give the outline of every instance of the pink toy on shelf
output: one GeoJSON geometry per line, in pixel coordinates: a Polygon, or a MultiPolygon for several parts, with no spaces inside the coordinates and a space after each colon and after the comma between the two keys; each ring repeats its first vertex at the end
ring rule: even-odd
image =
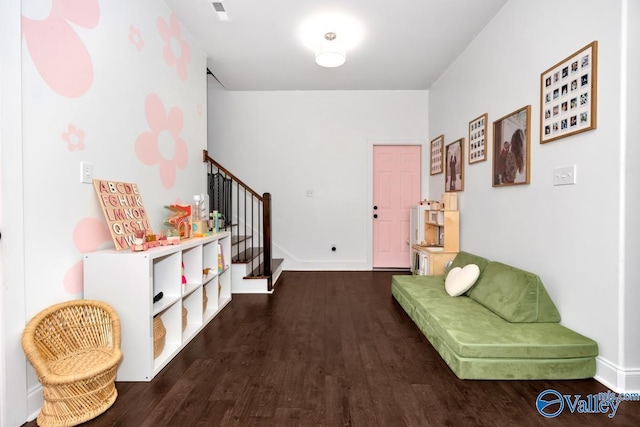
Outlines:
{"type": "Polygon", "coordinates": [[[143,251],[147,250],[149,246],[145,239],[145,231],[143,230],[139,230],[135,232],[135,236],[136,236],[131,247],[132,251],[143,251]]]}
{"type": "Polygon", "coordinates": [[[169,242],[167,238],[164,233],[164,229],[162,229],[158,241],[161,246],[166,246],[170,243],[169,242]]]}

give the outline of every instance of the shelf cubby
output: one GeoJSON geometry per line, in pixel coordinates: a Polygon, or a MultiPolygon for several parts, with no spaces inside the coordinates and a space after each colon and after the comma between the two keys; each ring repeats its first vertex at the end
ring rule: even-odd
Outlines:
{"type": "Polygon", "coordinates": [[[200,332],[231,299],[230,286],[230,268],[218,273],[218,252],[220,248],[230,254],[230,232],[220,232],[215,235],[185,240],[178,245],[160,246],[140,252],[105,250],[88,253],[83,255],[84,287],[84,298],[104,301],[114,308],[121,320],[122,349],[124,357],[117,374],[117,381],[150,381],[200,332]],[[159,315],[166,330],[164,347],[158,356],[154,357],[154,340],[153,319],[159,315]],[[183,307],[187,309],[186,328],[182,326],[183,307]],[[154,303],[152,299],[161,292],[163,297],[154,303]],[[205,288],[208,300],[203,308],[205,288]],[[218,286],[223,297],[218,297],[218,286]],[[184,274],[186,284],[181,280],[184,274]],[[203,273],[209,267],[208,274],[203,273]]]}

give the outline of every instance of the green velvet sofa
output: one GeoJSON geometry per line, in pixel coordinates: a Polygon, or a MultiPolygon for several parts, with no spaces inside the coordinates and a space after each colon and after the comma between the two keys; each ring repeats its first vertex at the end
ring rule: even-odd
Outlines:
{"type": "Polygon", "coordinates": [[[393,275],[392,280],[392,295],[410,317],[457,376],[462,379],[576,379],[593,377],[595,373],[595,358],[599,351],[596,342],[561,325],[559,313],[538,276],[529,272],[465,252],[460,252],[449,268],[463,267],[469,264],[477,264],[481,273],[471,289],[461,296],[451,297],[445,290],[445,276],[425,276],[393,275]]]}

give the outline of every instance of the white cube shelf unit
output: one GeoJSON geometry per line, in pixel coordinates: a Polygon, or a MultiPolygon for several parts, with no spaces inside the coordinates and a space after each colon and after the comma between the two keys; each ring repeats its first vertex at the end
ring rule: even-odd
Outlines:
{"type": "Polygon", "coordinates": [[[221,232],[215,235],[185,240],[178,245],[160,246],[141,252],[106,250],[83,254],[84,276],[84,298],[103,301],[111,305],[120,317],[122,342],[123,360],[117,372],[117,381],[149,381],[165,367],[231,300],[231,240],[229,232],[221,232]],[[154,358],[154,337],[153,322],[155,316],[160,316],[166,331],[164,348],[160,354],[154,358]],[[187,309],[186,324],[183,329],[183,307],[187,309]],[[161,292],[163,297],[154,303],[152,299],[161,292]],[[219,252],[221,256],[221,267],[219,267],[219,252]],[[184,273],[186,284],[181,280],[184,273]]]}

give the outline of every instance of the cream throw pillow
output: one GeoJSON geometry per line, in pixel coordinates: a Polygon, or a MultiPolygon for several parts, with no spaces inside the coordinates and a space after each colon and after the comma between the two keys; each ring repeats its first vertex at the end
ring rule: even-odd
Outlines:
{"type": "Polygon", "coordinates": [[[470,289],[475,283],[479,276],[480,270],[478,266],[474,264],[468,264],[463,268],[455,267],[450,270],[445,281],[445,289],[450,296],[460,296],[470,289]]]}

